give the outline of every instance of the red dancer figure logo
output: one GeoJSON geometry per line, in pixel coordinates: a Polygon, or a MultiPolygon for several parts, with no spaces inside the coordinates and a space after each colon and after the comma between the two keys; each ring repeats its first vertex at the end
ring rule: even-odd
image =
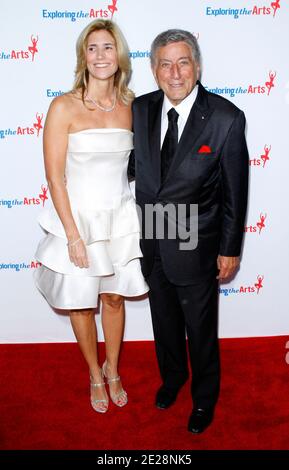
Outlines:
{"type": "Polygon", "coordinates": [[[274,12],[273,17],[274,19],[277,9],[280,9],[280,0],[276,0],[276,1],[271,3],[271,6],[274,12]]]}
{"type": "Polygon", "coordinates": [[[263,169],[265,166],[266,162],[270,159],[269,155],[271,148],[271,144],[270,147],[265,144],[264,149],[264,154],[262,154],[260,158],[262,159],[263,163],[263,169]]]}
{"type": "Polygon", "coordinates": [[[111,13],[111,19],[113,19],[113,17],[114,13],[118,10],[116,6],[117,2],[117,0],[112,0],[112,4],[110,5],[108,5],[108,9],[111,13]]]}
{"type": "Polygon", "coordinates": [[[38,35],[37,38],[34,38],[32,34],[31,37],[32,46],[29,46],[28,49],[31,53],[32,55],[32,61],[34,61],[35,52],[36,53],[38,52],[37,45],[38,39],[38,35]]]}
{"type": "Polygon", "coordinates": [[[268,96],[270,92],[273,87],[275,86],[273,82],[276,76],[276,72],[273,73],[271,70],[269,73],[269,77],[270,81],[266,82],[265,85],[268,89],[268,96]]]}
{"type": "Polygon", "coordinates": [[[264,214],[260,213],[260,221],[256,224],[259,229],[259,236],[260,234],[262,229],[266,227],[265,226],[264,222],[267,216],[267,214],[263,215],[264,214]]]}
{"type": "Polygon", "coordinates": [[[262,282],[264,278],[264,276],[258,275],[257,277],[258,283],[256,283],[254,284],[257,290],[257,295],[262,287],[263,288],[262,282]]]}
{"type": "Polygon", "coordinates": [[[41,186],[42,193],[40,195],[39,193],[39,197],[42,201],[43,206],[44,208],[45,201],[48,200],[47,194],[48,190],[48,187],[44,185],[41,186]]]}
{"type": "Polygon", "coordinates": [[[41,122],[43,118],[43,114],[40,116],[37,112],[36,115],[37,122],[33,124],[34,128],[37,130],[37,137],[39,137],[39,133],[40,131],[43,127],[41,123],[41,122]]]}

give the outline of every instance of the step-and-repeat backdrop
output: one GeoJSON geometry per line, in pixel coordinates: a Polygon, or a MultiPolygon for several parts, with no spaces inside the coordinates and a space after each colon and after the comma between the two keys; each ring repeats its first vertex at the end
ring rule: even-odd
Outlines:
{"type": "MultiPolygon", "coordinates": [[[[289,243],[288,203],[289,199],[289,158],[288,144],[289,122],[289,62],[288,55],[289,33],[289,2],[285,0],[83,0],[8,0],[1,0],[0,21],[0,59],[1,101],[0,124],[0,219],[0,342],[41,342],[74,340],[68,316],[62,313],[53,311],[35,288],[32,276],[38,265],[34,257],[36,247],[43,234],[36,221],[38,215],[45,206],[51,203],[44,173],[42,149],[43,128],[48,107],[53,98],[72,87],[76,57],[75,44],[80,31],[91,21],[97,18],[113,19],[119,24],[129,43],[133,72],[131,87],[138,95],[157,89],[150,70],[149,56],[150,44],[158,32],[175,27],[190,30],[198,39],[203,57],[202,83],[209,90],[231,100],[245,112],[247,120],[247,138],[250,156],[250,193],[247,220],[244,228],[245,240],[241,268],[231,283],[220,285],[220,337],[232,337],[276,335],[289,333],[288,291],[289,243]]],[[[148,300],[127,301],[126,340],[153,339],[148,300]]],[[[100,314],[95,318],[100,326],[100,314]]]]}

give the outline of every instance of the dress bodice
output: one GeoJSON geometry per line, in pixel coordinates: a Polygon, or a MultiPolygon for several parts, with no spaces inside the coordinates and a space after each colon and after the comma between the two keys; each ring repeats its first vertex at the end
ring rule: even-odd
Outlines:
{"type": "Polygon", "coordinates": [[[132,197],[128,183],[127,176],[127,167],[129,155],[133,147],[133,133],[125,129],[87,129],[69,135],[66,165],[66,174],[67,188],[71,203],[75,207],[88,209],[92,208],[109,209],[117,207],[123,199],[132,197]]]}
{"type": "MultiPolygon", "coordinates": [[[[102,240],[121,236],[139,231],[139,223],[134,198],[131,192],[127,176],[127,169],[129,154],[133,147],[133,133],[125,129],[111,129],[87,129],[69,135],[65,173],[67,190],[74,219],[83,238],[88,245],[97,240],[102,240]]],[[[65,238],[65,233],[61,222],[54,208],[46,208],[40,214],[38,221],[45,230],[59,237],[65,238]]]]}

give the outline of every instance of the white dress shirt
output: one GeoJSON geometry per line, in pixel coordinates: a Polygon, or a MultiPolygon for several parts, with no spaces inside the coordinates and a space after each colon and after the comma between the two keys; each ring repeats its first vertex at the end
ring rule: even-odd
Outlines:
{"type": "Polygon", "coordinates": [[[198,91],[198,85],[196,85],[192,91],[179,105],[173,106],[169,100],[165,94],[162,108],[161,125],[161,146],[162,146],[168,126],[168,118],[167,114],[170,109],[174,107],[178,114],[179,114],[178,123],[178,141],[179,141],[183,131],[192,107],[196,99],[198,91]]]}

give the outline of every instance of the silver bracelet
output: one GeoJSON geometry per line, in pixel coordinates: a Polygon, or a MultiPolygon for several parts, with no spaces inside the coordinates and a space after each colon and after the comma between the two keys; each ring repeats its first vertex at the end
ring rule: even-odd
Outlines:
{"type": "Polygon", "coordinates": [[[67,246],[70,247],[71,247],[77,244],[81,239],[81,237],[76,240],[72,242],[67,242],[67,246]]]}

